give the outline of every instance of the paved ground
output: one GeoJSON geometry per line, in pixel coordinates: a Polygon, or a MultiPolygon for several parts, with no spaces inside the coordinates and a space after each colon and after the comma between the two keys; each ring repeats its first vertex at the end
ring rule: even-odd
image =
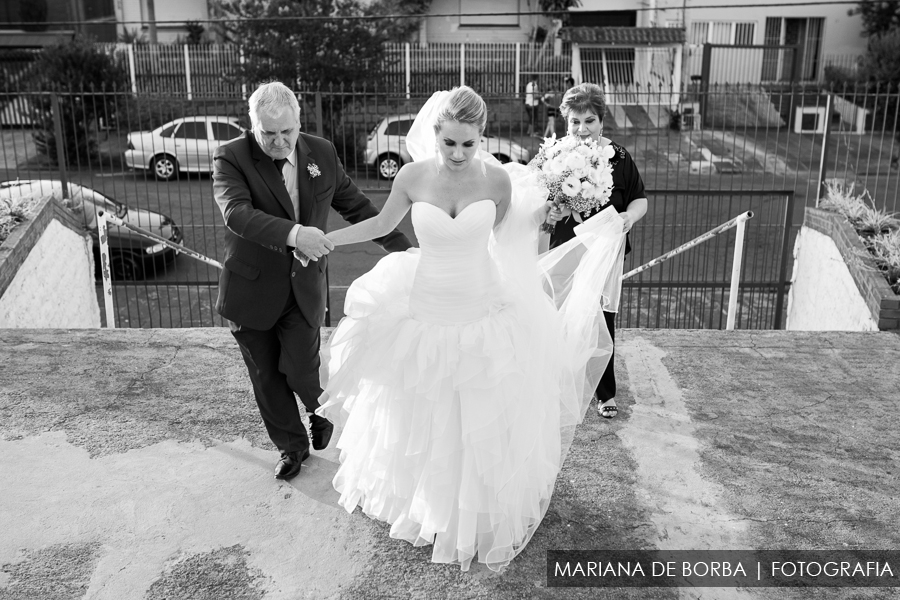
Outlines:
{"type": "Polygon", "coordinates": [[[270,475],[276,456],[264,433],[235,344],[226,329],[101,331],[2,330],[0,341],[0,599],[145,599],[594,598],[897,598],[893,589],[791,591],[779,589],[547,589],[546,552],[553,549],[896,549],[900,543],[897,413],[900,408],[900,336],[889,333],[825,333],[622,330],[616,359],[621,385],[619,418],[608,422],[589,412],[561,472],[549,512],[529,546],[503,574],[430,564],[430,551],[388,538],[386,526],[338,508],[330,482],[339,461],[334,447],[314,455],[292,483],[277,482],[270,475]]]}

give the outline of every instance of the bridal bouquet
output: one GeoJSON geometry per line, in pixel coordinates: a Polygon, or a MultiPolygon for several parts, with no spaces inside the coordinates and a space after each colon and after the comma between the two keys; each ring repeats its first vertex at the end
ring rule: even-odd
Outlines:
{"type": "MultiPolygon", "coordinates": [[[[539,180],[549,192],[549,198],[559,206],[563,206],[571,209],[576,220],[583,222],[582,213],[588,214],[595,208],[605,205],[609,200],[613,186],[612,168],[609,161],[616,153],[610,144],[604,147],[590,139],[584,139],[573,136],[566,136],[558,139],[554,137],[546,139],[530,166],[538,171],[539,180]]],[[[544,223],[541,227],[542,231],[550,233],[554,230],[555,225],[544,223]]]]}

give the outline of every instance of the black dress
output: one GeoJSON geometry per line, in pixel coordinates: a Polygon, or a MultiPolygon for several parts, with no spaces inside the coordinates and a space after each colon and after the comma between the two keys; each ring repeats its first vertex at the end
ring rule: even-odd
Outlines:
{"type": "MultiPolygon", "coordinates": [[[[619,213],[626,211],[630,203],[637,199],[646,197],[643,181],[633,159],[623,146],[610,142],[616,154],[611,160],[613,179],[613,187],[609,203],[581,215],[586,220],[612,204],[619,213]]],[[[616,396],[616,383],[614,369],[614,351],[596,390],[597,399],[602,402],[612,399],[616,396]]],[[[555,229],[550,238],[550,250],[576,237],[573,229],[580,223],[571,216],[556,224],[555,229]]],[[[615,314],[604,311],[607,326],[614,341],[615,314]]],[[[630,233],[626,235],[625,255],[631,251],[630,233]]]]}

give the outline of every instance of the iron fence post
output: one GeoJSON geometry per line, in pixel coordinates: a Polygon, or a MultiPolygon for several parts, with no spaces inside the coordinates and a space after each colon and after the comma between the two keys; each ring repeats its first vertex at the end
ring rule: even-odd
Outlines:
{"type": "Polygon", "coordinates": [[[828,145],[830,140],[831,124],[832,100],[833,96],[832,92],[826,92],[825,121],[823,131],[818,180],[815,205],[818,208],[827,174],[827,163],[829,159],[828,145]]]}
{"type": "Polygon", "coordinates": [[[798,45],[792,48],[793,55],[792,60],[790,84],[790,99],[788,119],[788,131],[793,130],[795,123],[797,119],[796,112],[799,103],[797,99],[798,93],[798,89],[801,79],[800,72],[801,66],[801,59],[800,46],[798,45]]]}
{"type": "Polygon", "coordinates": [[[784,299],[786,291],[788,259],[790,235],[793,222],[794,200],[794,192],[787,192],[787,201],[785,210],[781,249],[781,262],[780,266],[776,302],[776,309],[774,319],[774,329],[782,329],[782,314],[784,306],[784,299]]]}
{"type": "Polygon", "coordinates": [[[704,44],[703,49],[700,88],[700,124],[704,127],[707,115],[708,97],[709,93],[711,70],[711,56],[713,48],[711,44],[704,44]]]}
{"type": "Polygon", "coordinates": [[[65,141],[63,135],[62,119],[59,94],[54,92],[50,97],[51,101],[52,118],[54,123],[54,134],[56,149],[56,155],[58,166],[63,198],[68,200],[69,192],[67,182],[67,170],[65,152],[65,141]]]}
{"type": "Polygon", "coordinates": [[[315,94],[315,103],[316,119],[317,123],[316,126],[317,136],[324,137],[322,101],[322,95],[320,90],[317,90],[315,94]]]}

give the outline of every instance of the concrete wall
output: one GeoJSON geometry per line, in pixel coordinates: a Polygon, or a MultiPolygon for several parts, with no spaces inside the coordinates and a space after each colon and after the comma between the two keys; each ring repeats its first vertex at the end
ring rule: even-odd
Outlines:
{"type": "Polygon", "coordinates": [[[0,248],[0,328],[97,328],[101,326],[100,312],[95,289],[92,241],[75,218],[53,199],[43,201],[32,219],[18,226],[0,248]]]}
{"type": "MultiPolygon", "coordinates": [[[[853,5],[847,4],[788,6],[778,0],[759,0],[753,3],[739,3],[756,5],[751,7],[701,8],[702,4],[727,5],[725,2],[706,3],[695,0],[659,0],[655,3],[657,7],[657,23],[663,27],[667,21],[683,21],[690,28],[690,23],[698,21],[747,22],[756,22],[754,44],[764,44],[764,38],[766,18],[771,17],[802,18],[824,18],[822,54],[863,54],[866,48],[866,38],[861,37],[862,21],[858,15],[851,17],[846,14],[853,5]]],[[[588,6],[603,4],[602,0],[586,0],[581,4],[586,10],[588,6]]]]}
{"type": "Polygon", "coordinates": [[[794,268],[793,279],[788,296],[788,306],[786,329],[796,330],[876,331],[879,327],[857,288],[854,280],[835,243],[830,236],[807,227],[802,227],[796,241],[794,252],[794,268]]]}
{"type": "MultiPolygon", "coordinates": [[[[211,24],[201,22],[208,20],[210,16],[206,0],[154,0],[154,10],[157,21],[172,22],[200,21],[210,36],[211,24]]],[[[149,41],[147,29],[142,29],[140,22],[146,23],[148,18],[146,0],[115,0],[116,19],[120,24],[118,28],[120,34],[125,30],[143,32],[145,40],[149,41]]],[[[174,43],[179,37],[186,38],[188,33],[181,24],[173,23],[163,23],[157,25],[157,39],[159,43],[174,43]]]]}
{"type": "Polygon", "coordinates": [[[900,295],[894,293],[857,235],[845,218],[835,213],[815,208],[805,208],[803,227],[796,241],[793,280],[788,299],[787,329],[807,330],[900,331],[900,295]]]}
{"type": "Polygon", "coordinates": [[[436,16],[425,19],[425,39],[426,43],[495,42],[529,42],[535,26],[549,27],[549,19],[542,15],[526,15],[495,17],[459,17],[458,13],[486,13],[490,12],[507,13],[519,11],[530,12],[539,10],[536,0],[493,0],[489,2],[478,0],[433,0],[428,13],[436,16]]]}

